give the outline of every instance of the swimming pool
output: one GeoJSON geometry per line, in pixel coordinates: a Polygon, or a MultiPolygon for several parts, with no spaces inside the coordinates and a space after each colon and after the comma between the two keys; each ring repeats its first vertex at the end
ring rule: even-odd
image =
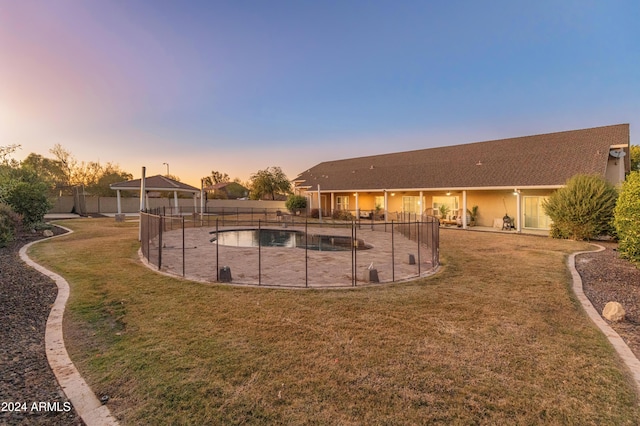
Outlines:
{"type": "Polygon", "coordinates": [[[346,236],[318,235],[308,235],[301,231],[292,230],[254,229],[246,229],[244,230],[229,230],[221,231],[216,234],[215,231],[211,232],[213,235],[211,242],[226,246],[239,247],[271,247],[306,248],[310,250],[325,251],[351,251],[353,245],[358,250],[368,249],[372,247],[366,244],[363,240],[359,239],[354,240],[350,237],[346,236]]]}

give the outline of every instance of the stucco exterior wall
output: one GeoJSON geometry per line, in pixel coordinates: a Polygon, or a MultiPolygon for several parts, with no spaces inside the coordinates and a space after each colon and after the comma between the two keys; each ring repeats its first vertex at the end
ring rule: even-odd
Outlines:
{"type": "MultiPolygon", "coordinates": [[[[467,210],[478,205],[478,215],[476,219],[476,226],[492,227],[496,220],[502,221],[506,213],[513,219],[521,222],[521,226],[525,227],[525,211],[524,204],[525,197],[547,197],[555,190],[551,189],[532,189],[520,190],[520,217],[518,217],[518,198],[512,189],[507,190],[467,190],[467,210]]],[[[419,208],[424,214],[439,215],[433,208],[433,202],[434,196],[442,196],[458,197],[459,210],[449,212],[448,217],[458,216],[462,214],[463,204],[463,191],[423,191],[423,197],[419,208]]],[[[396,213],[403,212],[403,196],[410,196],[419,197],[421,191],[389,191],[387,195],[389,220],[394,219],[396,213]]],[[[358,206],[361,211],[370,211],[375,209],[375,196],[384,197],[384,192],[364,192],[358,194],[358,206]]],[[[333,196],[334,202],[333,206],[337,209],[337,196],[349,196],[349,211],[356,212],[356,198],[353,192],[335,192],[333,196]]],[[[322,196],[325,201],[323,207],[323,214],[328,215],[331,209],[331,193],[323,193],[322,196]]],[[[311,198],[311,208],[318,208],[317,193],[306,194],[311,198]]]]}

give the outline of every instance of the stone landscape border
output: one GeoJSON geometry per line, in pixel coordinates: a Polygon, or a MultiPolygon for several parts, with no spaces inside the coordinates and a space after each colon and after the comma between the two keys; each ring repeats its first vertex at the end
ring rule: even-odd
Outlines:
{"type": "Polygon", "coordinates": [[[567,264],[571,273],[573,281],[573,290],[578,300],[586,313],[593,322],[605,335],[631,373],[635,383],[637,392],[640,396],[640,361],[616,331],[611,328],[594,307],[591,302],[584,293],[582,279],[575,266],[575,259],[577,255],[595,252],[605,251],[605,247],[595,244],[591,244],[598,249],[591,251],[583,251],[570,254],[567,260],[567,264]]]}
{"type": "MultiPolygon", "coordinates": [[[[56,236],[31,242],[23,246],[19,252],[20,258],[28,265],[54,281],[58,289],[57,295],[46,324],[45,339],[45,347],[47,359],[57,380],[68,399],[87,426],[114,426],[119,424],[107,407],[100,402],[81,375],[69,357],[64,343],[63,328],[63,315],[70,292],[69,284],[64,278],[32,260],[26,253],[33,244],[69,234],[62,234],[56,236]]],[[[62,226],[56,225],[70,233],[74,231],[62,226]]]]}

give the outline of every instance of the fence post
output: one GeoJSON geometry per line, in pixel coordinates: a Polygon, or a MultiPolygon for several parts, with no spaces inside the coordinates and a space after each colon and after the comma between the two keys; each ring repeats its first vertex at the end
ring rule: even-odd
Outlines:
{"type": "Polygon", "coordinates": [[[162,258],[162,240],[163,226],[163,222],[164,216],[160,216],[162,217],[159,217],[159,227],[158,232],[159,230],[158,241],[158,270],[161,270],[162,258]]]}
{"type": "Polygon", "coordinates": [[[261,221],[259,218],[258,223],[258,270],[258,274],[259,282],[258,284],[260,287],[261,283],[261,221]]]}
{"type": "Polygon", "coordinates": [[[353,232],[353,237],[352,246],[354,247],[353,252],[353,286],[355,287],[357,284],[357,252],[358,248],[356,244],[357,244],[357,227],[352,222],[353,232]]]}
{"type": "Polygon", "coordinates": [[[419,224],[420,224],[417,220],[417,215],[416,218],[416,230],[417,240],[418,260],[418,276],[422,275],[421,274],[421,264],[420,266],[421,261],[421,257],[420,252],[421,248],[420,241],[420,229],[419,224]]]}
{"type": "Polygon", "coordinates": [[[216,227],[216,281],[219,282],[219,243],[218,239],[219,233],[219,220],[220,219],[216,218],[215,229],[216,227]]]}
{"type": "Polygon", "coordinates": [[[305,234],[304,238],[305,250],[305,287],[308,287],[308,222],[306,218],[305,219],[305,234]]]}
{"type": "MultiPolygon", "coordinates": [[[[391,235],[392,247],[391,259],[392,261],[392,282],[395,282],[395,253],[394,232],[394,222],[392,219],[391,224],[391,231],[392,237],[391,235]]],[[[385,229],[386,227],[386,222],[385,224],[385,229]]]]}
{"type": "Polygon", "coordinates": [[[182,237],[182,275],[184,278],[186,273],[185,268],[186,251],[185,248],[185,222],[184,217],[181,217],[182,237]]]}

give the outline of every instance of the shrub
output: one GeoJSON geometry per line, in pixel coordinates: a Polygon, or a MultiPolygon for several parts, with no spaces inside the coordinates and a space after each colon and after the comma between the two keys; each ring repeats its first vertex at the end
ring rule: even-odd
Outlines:
{"type": "Polygon", "coordinates": [[[28,227],[33,228],[39,223],[43,221],[44,216],[52,206],[47,196],[48,187],[42,182],[19,182],[11,191],[6,198],[7,203],[11,206],[14,211],[23,216],[23,224],[28,227]]]}
{"type": "Polygon", "coordinates": [[[3,247],[13,240],[18,231],[22,219],[21,216],[14,212],[9,205],[0,202],[0,247],[3,247]]]}
{"type": "Polygon", "coordinates": [[[296,214],[306,209],[307,205],[307,200],[305,197],[298,195],[291,195],[285,203],[285,207],[292,213],[296,214]]]}
{"type": "Polygon", "coordinates": [[[354,219],[354,217],[349,211],[345,210],[334,210],[332,214],[332,218],[336,220],[341,220],[350,221],[354,219]]]}
{"type": "Polygon", "coordinates": [[[311,210],[310,214],[311,218],[319,219],[320,213],[319,209],[315,208],[311,210]]]}
{"type": "Polygon", "coordinates": [[[619,241],[619,251],[622,256],[640,265],[640,171],[636,171],[629,174],[622,186],[621,191],[614,212],[614,223],[619,241]]]}
{"type": "Polygon", "coordinates": [[[553,193],[543,205],[545,212],[553,221],[551,236],[558,238],[568,238],[576,240],[589,240],[604,234],[612,234],[614,230],[612,226],[613,213],[617,197],[616,189],[611,184],[601,177],[593,175],[585,175],[579,174],[568,180],[566,186],[553,193]]]}

